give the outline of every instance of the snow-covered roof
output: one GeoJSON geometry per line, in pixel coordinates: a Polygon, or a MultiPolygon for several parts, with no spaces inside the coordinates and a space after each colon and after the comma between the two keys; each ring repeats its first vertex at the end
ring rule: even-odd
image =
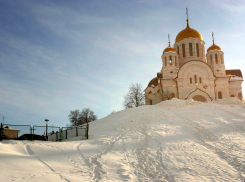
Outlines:
{"type": "Polygon", "coordinates": [[[232,76],[230,79],[230,81],[234,81],[243,80],[243,78],[235,76],[236,77],[232,76]]]}
{"type": "Polygon", "coordinates": [[[6,130],[13,130],[20,131],[20,130],[12,128],[8,126],[3,126],[3,129],[6,130]]]}

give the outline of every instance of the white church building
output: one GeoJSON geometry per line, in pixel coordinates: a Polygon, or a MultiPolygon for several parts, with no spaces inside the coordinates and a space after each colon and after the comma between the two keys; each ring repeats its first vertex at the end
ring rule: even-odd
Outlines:
{"type": "Polygon", "coordinates": [[[176,36],[175,43],[173,47],[170,46],[170,39],[169,41],[169,45],[163,52],[161,58],[163,62],[161,72],[157,73],[157,77],[152,79],[145,90],[145,104],[149,105],[156,104],[164,100],[172,98],[185,99],[191,99],[204,102],[231,97],[242,99],[242,89],[241,85],[243,81],[243,77],[240,69],[230,70],[225,70],[224,53],[220,47],[214,43],[214,37],[213,40],[213,44],[205,51],[205,43],[201,34],[197,30],[190,28],[188,17],[187,19],[187,27],[176,36]],[[166,96],[170,96],[170,98],[166,98],[166,96]]]}

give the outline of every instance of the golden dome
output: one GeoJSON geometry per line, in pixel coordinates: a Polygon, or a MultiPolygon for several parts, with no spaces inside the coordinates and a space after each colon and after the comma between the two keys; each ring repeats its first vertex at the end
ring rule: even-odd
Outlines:
{"type": "Polygon", "coordinates": [[[213,43],[213,45],[208,48],[207,52],[211,50],[218,50],[222,51],[222,49],[218,46],[214,44],[214,40],[213,43]]]}
{"type": "Polygon", "coordinates": [[[174,49],[176,48],[174,48],[169,45],[165,50],[164,48],[163,54],[166,52],[172,52],[170,51],[174,52],[178,52],[174,49]]]}
{"type": "Polygon", "coordinates": [[[197,38],[201,40],[203,40],[203,38],[201,34],[196,30],[189,27],[189,21],[187,18],[187,27],[183,30],[180,32],[179,33],[176,38],[175,42],[177,42],[184,39],[191,37],[193,38],[197,38]]]}

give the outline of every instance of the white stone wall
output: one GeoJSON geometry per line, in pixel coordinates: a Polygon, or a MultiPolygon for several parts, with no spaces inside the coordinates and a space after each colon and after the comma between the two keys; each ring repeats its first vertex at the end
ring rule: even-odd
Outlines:
{"type": "Polygon", "coordinates": [[[216,99],[220,99],[218,97],[218,92],[221,92],[222,94],[222,98],[226,98],[230,97],[229,94],[229,86],[228,81],[229,83],[229,77],[227,76],[223,77],[218,77],[215,82],[215,91],[216,99]]]}
{"type": "Polygon", "coordinates": [[[189,94],[189,93],[198,88],[204,91],[210,95],[214,100],[215,98],[214,83],[215,77],[214,77],[212,69],[205,63],[200,61],[191,61],[182,66],[178,74],[178,79],[177,77],[179,92],[179,98],[182,99],[186,99],[186,98],[189,94]],[[195,84],[195,74],[197,78],[197,84],[195,84]],[[190,78],[192,78],[192,83],[190,82],[190,78]],[[205,90],[204,86],[208,87],[205,90]],[[200,81],[199,77],[200,79],[201,77],[201,83],[200,81]]]}
{"type": "Polygon", "coordinates": [[[206,54],[207,60],[208,65],[213,69],[215,75],[220,76],[224,76],[226,75],[225,70],[224,58],[224,54],[223,51],[217,50],[212,50],[210,51],[206,54]],[[216,56],[217,54],[218,61],[216,64],[215,54],[216,56]],[[211,58],[212,56],[212,60],[211,58]]]}
{"type": "Polygon", "coordinates": [[[231,95],[235,95],[233,96],[240,99],[238,95],[238,93],[242,93],[242,89],[241,85],[243,80],[235,80],[237,81],[233,80],[235,81],[229,81],[229,95],[231,98],[231,95]]]}
{"type": "Polygon", "coordinates": [[[174,44],[174,48],[178,51],[178,46],[179,48],[179,54],[178,52],[179,58],[179,65],[180,67],[185,63],[191,60],[200,60],[206,62],[205,55],[205,43],[204,41],[197,38],[187,38],[189,39],[184,39],[174,44]],[[189,43],[192,43],[193,56],[190,56],[189,47],[189,43]],[[185,57],[183,57],[182,50],[182,44],[185,44],[185,57]],[[196,45],[197,43],[199,46],[199,56],[197,56],[196,45]]]}
{"type": "Polygon", "coordinates": [[[178,54],[175,52],[166,52],[162,55],[161,59],[162,57],[162,65],[163,63],[162,70],[163,78],[172,78],[176,77],[177,73],[179,69],[179,63],[178,54]],[[170,64],[170,55],[172,58],[172,64],[170,64]],[[167,65],[165,65],[165,58],[166,60],[167,65]]]}
{"type": "Polygon", "coordinates": [[[146,105],[154,105],[160,102],[164,99],[162,95],[163,90],[166,89],[171,93],[174,93],[176,99],[177,97],[177,93],[176,82],[172,79],[161,79],[161,84],[160,84],[155,87],[151,87],[146,88],[145,93],[145,99],[146,105]]]}

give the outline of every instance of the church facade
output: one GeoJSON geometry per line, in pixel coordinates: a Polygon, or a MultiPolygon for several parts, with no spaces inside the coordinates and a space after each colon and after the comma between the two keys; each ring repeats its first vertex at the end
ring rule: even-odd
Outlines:
{"type": "Polygon", "coordinates": [[[214,43],[214,37],[213,40],[213,44],[205,51],[205,43],[201,34],[197,30],[190,28],[188,17],[187,19],[187,27],[176,36],[174,47],[171,47],[169,39],[169,45],[163,52],[161,57],[162,61],[162,67],[161,72],[157,73],[157,77],[152,79],[145,90],[145,104],[148,105],[156,104],[164,100],[173,98],[184,99],[193,99],[193,100],[206,102],[219,99],[233,97],[240,99],[242,99],[242,89],[241,85],[243,81],[243,77],[240,69],[230,70],[225,69],[224,53],[220,47],[214,43]]]}

